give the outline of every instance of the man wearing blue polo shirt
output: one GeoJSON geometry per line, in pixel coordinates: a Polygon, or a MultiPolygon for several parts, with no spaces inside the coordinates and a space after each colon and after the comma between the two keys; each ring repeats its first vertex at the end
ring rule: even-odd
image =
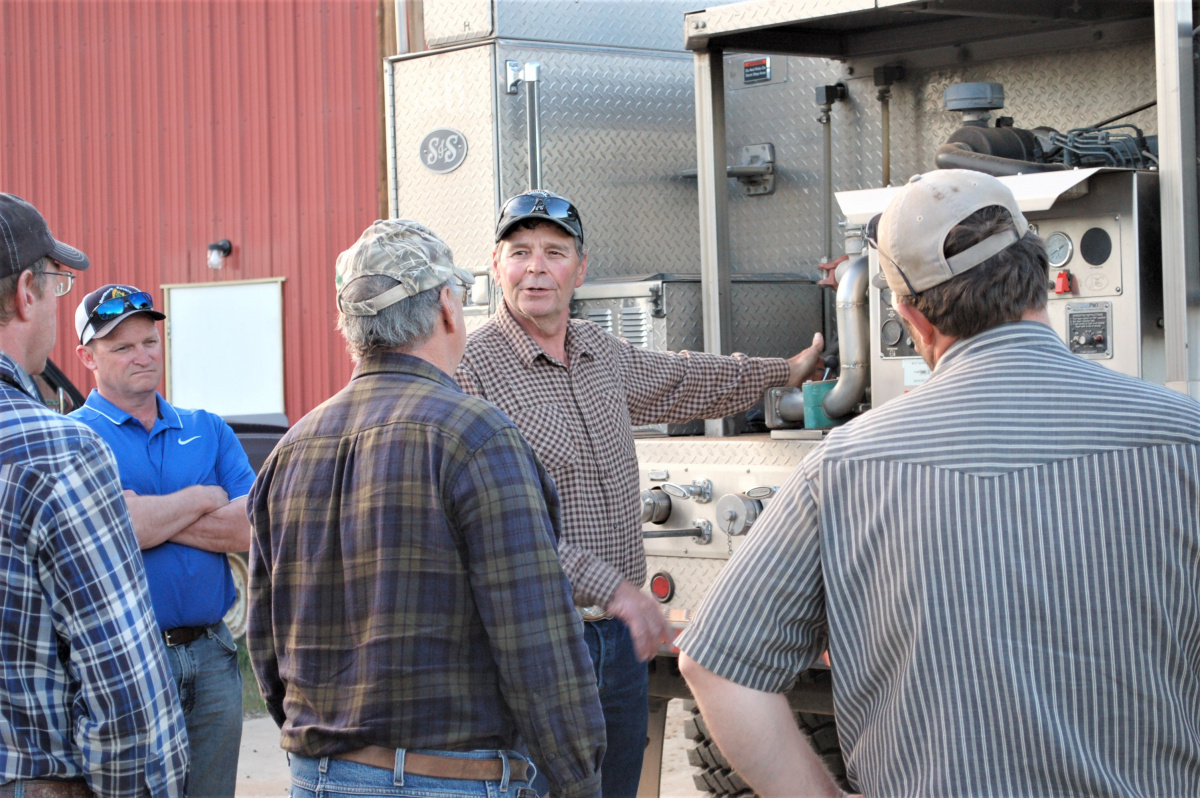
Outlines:
{"type": "Polygon", "coordinates": [[[132,286],[107,285],[87,295],[76,311],[77,354],[97,382],[85,405],[71,415],[99,433],[112,447],[147,574],[151,598],[184,711],[190,750],[189,796],[233,796],[242,725],[242,690],[235,643],[222,619],[234,600],[234,585],[225,552],[248,550],[251,534],[244,503],[255,476],[235,435],[222,419],[205,411],[176,409],[156,392],[163,373],[163,347],[157,322],[166,317],[154,308],[151,296],[132,286]]]}

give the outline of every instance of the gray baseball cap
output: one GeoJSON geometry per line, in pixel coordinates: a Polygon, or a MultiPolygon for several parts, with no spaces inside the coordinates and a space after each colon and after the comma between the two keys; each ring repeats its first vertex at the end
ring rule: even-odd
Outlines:
{"type": "Polygon", "coordinates": [[[885,210],[868,226],[868,239],[878,252],[881,271],[872,280],[876,287],[889,288],[897,295],[915,295],[949,280],[982,263],[1018,241],[1027,233],[1028,225],[1010,189],[997,178],[971,170],[945,169],[914,176],[890,202],[885,210]],[[973,213],[989,206],[1000,206],[1008,211],[1016,228],[996,233],[948,259],[944,253],[944,243],[951,230],[973,213]]]}
{"type": "Polygon", "coordinates": [[[54,238],[40,212],[25,200],[12,194],[0,193],[0,278],[18,274],[27,269],[44,256],[48,256],[55,262],[72,269],[81,271],[89,268],[90,262],[87,256],[77,249],[54,238]]]}
{"type": "Polygon", "coordinates": [[[436,234],[418,222],[402,219],[376,220],[350,248],[340,254],[336,263],[336,282],[339,309],[347,315],[373,316],[383,309],[408,297],[436,287],[456,277],[466,286],[474,284],[474,277],[467,271],[454,265],[452,251],[436,234]],[[362,302],[342,302],[341,293],[348,284],[357,278],[371,275],[383,275],[397,280],[400,284],[362,302]]]}

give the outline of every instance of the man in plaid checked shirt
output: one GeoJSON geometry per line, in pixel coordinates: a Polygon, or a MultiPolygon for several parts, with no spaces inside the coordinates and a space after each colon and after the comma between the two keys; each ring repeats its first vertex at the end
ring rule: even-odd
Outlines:
{"type": "Polygon", "coordinates": [[[558,797],[598,796],[604,743],[603,719],[578,617],[556,551],[559,503],[552,484],[512,422],[491,404],[463,394],[451,378],[466,345],[462,301],[473,276],[454,266],[447,246],[425,227],[407,220],[376,221],[337,261],[338,323],[357,365],[349,385],[294,426],[271,454],[250,494],[252,540],[249,643],[259,684],[291,757],[294,797],[342,791],[363,795],[500,795],[529,798],[535,769],[520,750],[526,746],[558,797]]]}
{"type": "Polygon", "coordinates": [[[566,199],[542,189],[515,196],[504,205],[497,227],[492,273],[505,298],[494,318],[470,335],[456,378],[464,391],[489,399],[511,416],[555,481],[563,503],[563,534],[559,552],[586,622],[585,634],[598,678],[607,729],[608,749],[602,770],[604,796],[626,798],[637,792],[648,721],[648,660],[672,632],[657,603],[641,590],[646,574],[633,426],[727,416],[754,405],[768,386],[797,385],[818,365],[823,342],[817,334],[811,347],[790,359],[650,351],[634,346],[589,322],[569,319],[569,303],[574,289],[585,280],[587,260],[579,211],[566,199]]]}
{"type": "Polygon", "coordinates": [[[93,430],[46,409],[30,376],[41,372],[56,339],[56,299],[71,290],[74,274],[54,268],[88,269],[89,261],[83,253],[54,239],[37,209],[15,196],[0,193],[0,606],[0,796],[183,796],[187,769],[187,741],[183,720],[150,603],[143,566],[109,448],[93,430]]]}

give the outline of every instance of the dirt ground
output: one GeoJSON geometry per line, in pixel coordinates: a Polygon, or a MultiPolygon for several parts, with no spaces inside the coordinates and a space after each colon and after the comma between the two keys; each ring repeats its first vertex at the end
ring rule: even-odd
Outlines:
{"type": "MultiPolygon", "coordinates": [[[[237,798],[278,798],[288,795],[290,782],[286,757],[279,747],[278,728],[269,716],[247,719],[244,724],[238,771],[237,798]]],[[[692,769],[687,760],[687,751],[691,744],[683,735],[683,721],[686,714],[680,701],[671,701],[668,710],[660,798],[703,798],[706,794],[695,790],[692,780],[692,769]]]]}

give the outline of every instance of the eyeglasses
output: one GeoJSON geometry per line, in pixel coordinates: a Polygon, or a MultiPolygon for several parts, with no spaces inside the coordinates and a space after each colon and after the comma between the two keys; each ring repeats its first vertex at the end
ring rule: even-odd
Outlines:
{"type": "Polygon", "coordinates": [[[498,239],[500,234],[513,220],[533,215],[539,215],[562,223],[582,240],[583,234],[581,220],[578,211],[571,202],[561,197],[533,192],[514,196],[502,208],[497,227],[498,239]]]}
{"type": "Polygon", "coordinates": [[[453,293],[457,294],[460,300],[461,304],[465,307],[473,304],[471,296],[471,287],[457,275],[453,277],[452,285],[453,287],[453,293]]]}
{"type": "Polygon", "coordinates": [[[44,274],[53,279],[53,292],[56,297],[60,297],[69,293],[73,286],[73,281],[76,275],[71,272],[63,272],[46,270],[44,274]]]}
{"type": "Polygon", "coordinates": [[[153,310],[153,301],[151,295],[145,292],[138,292],[119,297],[114,297],[98,304],[89,315],[89,323],[96,329],[128,311],[142,311],[153,310]]]}

